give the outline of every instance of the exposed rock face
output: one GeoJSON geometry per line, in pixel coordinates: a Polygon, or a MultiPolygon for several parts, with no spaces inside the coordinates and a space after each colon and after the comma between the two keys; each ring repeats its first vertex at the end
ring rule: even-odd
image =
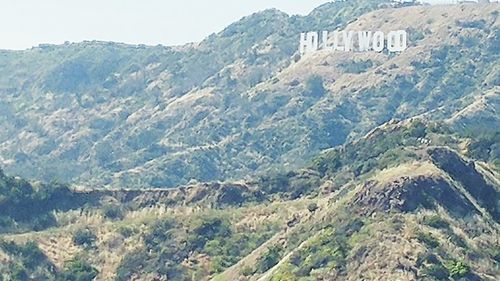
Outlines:
{"type": "Polygon", "coordinates": [[[146,207],[160,204],[173,205],[177,206],[198,204],[208,206],[212,205],[220,207],[229,206],[237,206],[244,202],[265,200],[265,196],[254,187],[245,184],[227,183],[203,183],[170,189],[131,190],[103,190],[81,191],[72,194],[81,201],[90,202],[94,204],[100,204],[105,200],[111,199],[121,203],[128,203],[132,202],[139,207],[146,207]]]}
{"type": "Polygon", "coordinates": [[[444,148],[428,149],[428,153],[435,164],[437,166],[449,174],[453,179],[459,183],[478,201],[483,205],[496,221],[500,223],[500,211],[499,207],[500,199],[500,195],[491,184],[490,184],[484,179],[483,175],[478,172],[475,167],[474,162],[466,162],[454,152],[444,148]]]}
{"type": "Polygon", "coordinates": [[[404,176],[393,181],[387,184],[380,184],[374,181],[367,182],[364,187],[357,195],[353,203],[353,208],[369,216],[372,212],[387,212],[393,210],[397,211],[410,212],[420,208],[434,209],[437,203],[441,205],[451,213],[461,217],[470,215],[476,212],[474,205],[461,194],[442,177],[423,176],[412,177],[404,176]]]}

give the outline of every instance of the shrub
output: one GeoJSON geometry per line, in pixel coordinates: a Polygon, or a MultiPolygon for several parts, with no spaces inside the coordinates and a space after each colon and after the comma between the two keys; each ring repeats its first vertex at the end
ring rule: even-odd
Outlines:
{"type": "Polygon", "coordinates": [[[124,215],[123,209],[120,206],[116,205],[108,205],[104,207],[103,212],[104,217],[114,220],[119,219],[119,220],[123,219],[124,215]]]}
{"type": "Polygon", "coordinates": [[[28,269],[34,269],[45,262],[46,262],[47,258],[39,248],[35,241],[28,241],[25,245],[18,245],[12,241],[8,242],[4,241],[0,241],[0,248],[9,254],[18,257],[24,267],[28,269]]]}
{"type": "Polygon", "coordinates": [[[423,270],[423,274],[429,276],[431,276],[439,280],[448,280],[449,273],[447,269],[443,266],[440,264],[433,264],[423,270]]]}
{"type": "Polygon", "coordinates": [[[308,204],[307,209],[310,210],[308,211],[312,213],[314,212],[319,208],[317,204],[318,203],[313,202],[313,203],[308,204]]]}
{"type": "Polygon", "coordinates": [[[145,263],[147,263],[149,258],[147,253],[143,250],[138,250],[129,253],[124,257],[118,267],[116,272],[117,276],[116,280],[119,281],[126,280],[130,280],[130,278],[135,272],[141,268],[143,268],[145,263]]]}
{"type": "Polygon", "coordinates": [[[152,231],[144,236],[144,241],[147,247],[151,249],[160,247],[161,244],[171,240],[173,235],[173,230],[177,225],[175,221],[171,219],[163,219],[165,220],[156,221],[153,226],[152,231]]]}
{"type": "Polygon", "coordinates": [[[463,248],[467,248],[467,244],[465,240],[456,234],[450,231],[448,238],[451,242],[458,246],[463,248]]]}
{"type": "Polygon", "coordinates": [[[31,223],[32,227],[34,231],[40,231],[48,228],[57,225],[57,222],[55,218],[52,214],[46,213],[48,214],[43,214],[37,217],[34,217],[31,223]]]}
{"type": "Polygon", "coordinates": [[[490,251],[491,255],[495,261],[499,262],[500,264],[500,246],[496,246],[491,250],[490,251]]]}
{"type": "Polygon", "coordinates": [[[317,75],[311,75],[307,80],[305,86],[306,94],[316,97],[320,97],[324,95],[326,91],[323,84],[323,79],[321,76],[317,75]]]}
{"type": "Polygon", "coordinates": [[[435,248],[439,246],[439,244],[438,240],[429,233],[425,233],[419,232],[417,235],[417,240],[422,243],[423,243],[432,248],[435,248]]]}
{"type": "Polygon", "coordinates": [[[276,273],[271,280],[272,281],[298,281],[299,279],[292,273],[288,271],[281,271],[277,273],[276,273]]]}
{"type": "Polygon", "coordinates": [[[9,280],[14,281],[22,281],[29,280],[29,278],[28,274],[26,270],[23,266],[19,264],[15,264],[12,269],[11,269],[9,274],[11,279],[9,280]]]}
{"type": "Polygon", "coordinates": [[[268,248],[267,252],[260,258],[257,265],[258,271],[259,272],[261,273],[265,272],[274,266],[278,263],[281,257],[282,247],[278,246],[273,246],[269,248],[268,248]]]}
{"type": "Polygon", "coordinates": [[[92,281],[98,275],[98,271],[85,261],[79,260],[73,260],[65,265],[64,271],[61,274],[61,280],[66,281],[92,281]]]}
{"type": "Polygon", "coordinates": [[[424,218],[423,222],[427,225],[434,228],[448,228],[450,224],[438,216],[436,215],[434,216],[424,218]]]}
{"type": "Polygon", "coordinates": [[[73,242],[77,245],[82,246],[89,247],[93,245],[97,238],[95,234],[89,229],[79,229],[74,233],[73,238],[73,242]]]}
{"type": "Polygon", "coordinates": [[[30,241],[23,247],[21,249],[23,263],[26,267],[30,269],[34,269],[38,265],[46,260],[46,258],[42,251],[41,251],[36,243],[32,241],[30,241]]]}
{"type": "Polygon", "coordinates": [[[217,203],[221,204],[222,205],[239,205],[243,203],[244,201],[243,191],[239,188],[235,186],[230,186],[228,187],[223,187],[223,188],[217,198],[217,203]]]}
{"type": "Polygon", "coordinates": [[[124,237],[126,238],[130,237],[136,233],[136,229],[130,226],[120,226],[117,231],[124,237]]]}
{"type": "Polygon", "coordinates": [[[452,278],[458,278],[466,276],[469,272],[470,274],[470,268],[468,265],[461,261],[453,261],[449,263],[447,267],[452,278]]]}
{"type": "Polygon", "coordinates": [[[219,256],[215,257],[214,257],[211,262],[211,267],[210,269],[211,273],[219,273],[223,271],[226,266],[224,263],[223,258],[219,256]]]}
{"type": "Polygon", "coordinates": [[[417,121],[413,121],[407,129],[406,128],[405,134],[410,137],[421,138],[426,136],[426,125],[422,122],[419,120],[415,120],[417,121]]]}
{"type": "Polygon", "coordinates": [[[221,237],[227,237],[231,235],[231,230],[228,221],[220,218],[213,217],[211,218],[207,218],[202,221],[198,221],[194,227],[193,232],[188,238],[188,240],[191,245],[192,249],[203,249],[207,242],[221,237]]]}
{"type": "Polygon", "coordinates": [[[457,20],[456,23],[457,26],[465,28],[486,29],[485,28],[486,24],[485,20],[481,19],[482,20],[468,21],[461,21],[457,20]]]}
{"type": "Polygon", "coordinates": [[[374,66],[374,64],[372,60],[368,59],[368,60],[357,61],[351,60],[353,61],[347,61],[340,64],[339,66],[347,73],[359,74],[365,72],[374,66]]]}
{"type": "Polygon", "coordinates": [[[245,266],[241,269],[240,273],[244,276],[250,276],[254,274],[255,272],[251,266],[245,266]]]}
{"type": "Polygon", "coordinates": [[[288,188],[290,184],[290,180],[288,175],[285,173],[280,172],[278,173],[271,173],[267,175],[261,176],[259,180],[259,184],[261,187],[262,191],[266,192],[268,194],[273,194],[287,191],[288,188]]]}

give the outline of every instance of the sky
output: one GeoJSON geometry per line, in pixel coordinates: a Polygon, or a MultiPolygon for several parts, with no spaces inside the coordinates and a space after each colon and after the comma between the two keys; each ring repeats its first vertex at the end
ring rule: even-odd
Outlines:
{"type": "MultiPolygon", "coordinates": [[[[73,42],[80,42],[86,40],[112,41],[133,44],[141,44],[152,45],[162,44],[168,46],[200,41],[212,33],[220,31],[225,27],[247,15],[269,8],[276,8],[291,14],[308,14],[313,8],[330,1],[324,0],[0,0],[0,49],[25,49],[44,43],[61,44],[66,41],[73,42]]],[[[437,2],[446,2],[452,0],[427,0],[437,2]]]]}
{"type": "Polygon", "coordinates": [[[277,8],[290,14],[307,14],[314,8],[329,1],[323,0],[167,0],[0,0],[0,49],[26,49],[42,43],[62,44],[66,41],[79,42],[86,40],[96,40],[121,42],[133,44],[162,45],[179,45],[191,42],[197,42],[209,35],[222,29],[242,17],[267,8],[277,8]]]}

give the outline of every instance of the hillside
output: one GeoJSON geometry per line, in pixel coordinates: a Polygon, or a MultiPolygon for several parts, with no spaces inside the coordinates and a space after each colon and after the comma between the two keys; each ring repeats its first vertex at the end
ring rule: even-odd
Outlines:
{"type": "Polygon", "coordinates": [[[353,0],[324,4],[305,16],[290,16],[277,10],[266,10],[244,18],[198,43],[175,47],[132,45],[94,41],[61,45],[42,45],[26,51],[0,51],[0,208],[0,281],[323,281],[424,280],[497,281],[500,270],[500,4],[468,4],[435,6],[389,5],[385,1],[353,0]],[[298,52],[298,37],[301,31],[338,29],[354,30],[380,30],[407,29],[411,41],[408,49],[400,54],[321,51],[301,57],[298,52]]]}
{"type": "MultiPolygon", "coordinates": [[[[500,198],[499,168],[476,157],[497,146],[499,135],[469,138],[450,132],[446,126],[417,120],[385,124],[359,140],[343,147],[321,153],[307,168],[284,174],[271,174],[251,181],[201,184],[164,190],[137,191],[131,190],[73,192],[65,195],[72,206],[52,206],[53,225],[34,233],[26,229],[16,234],[12,228],[2,235],[0,241],[0,271],[9,276],[30,276],[31,280],[72,280],[83,272],[96,276],[98,280],[450,280],[494,280],[498,276],[500,211],[498,203],[500,198]]],[[[3,202],[13,201],[6,190],[16,182],[4,177],[3,202]]],[[[19,218],[13,218],[14,225],[21,226],[19,218]]],[[[32,201],[31,205],[41,204],[40,199],[32,201]]],[[[489,158],[498,159],[498,151],[489,158]]]]}
{"type": "MultiPolygon", "coordinates": [[[[465,111],[478,96],[499,92],[498,49],[499,35],[498,4],[419,7],[377,10],[381,1],[349,1],[327,4],[316,9],[308,16],[289,16],[273,9],[246,17],[200,43],[179,47],[130,46],[112,43],[88,42],[58,46],[44,46],[24,51],[2,51],[0,56],[1,132],[0,161],[6,172],[32,179],[49,181],[55,178],[87,187],[105,186],[117,188],[170,187],[194,181],[237,179],[275,167],[297,168],[321,150],[345,143],[392,119],[402,119],[424,114],[434,120],[443,120],[465,111]],[[401,55],[369,53],[320,53],[298,59],[297,48],[299,32],[310,30],[333,30],[337,28],[387,30],[397,27],[408,29],[412,46],[401,55]]],[[[468,108],[481,116],[484,110],[468,108]]],[[[491,126],[498,125],[495,119],[489,118],[491,126]]],[[[494,99],[490,106],[497,108],[498,102],[494,99]]]]}

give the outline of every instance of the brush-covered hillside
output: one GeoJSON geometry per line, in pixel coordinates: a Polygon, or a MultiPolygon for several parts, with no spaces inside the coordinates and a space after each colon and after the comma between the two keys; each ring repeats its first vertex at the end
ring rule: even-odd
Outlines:
{"type": "Polygon", "coordinates": [[[443,280],[496,281],[500,275],[500,4],[469,4],[438,6],[394,5],[381,1],[356,0],[327,3],[306,16],[290,16],[273,9],[250,15],[196,44],[174,47],[133,46],[100,42],[85,42],[58,46],[44,45],[25,51],[0,51],[0,255],[0,281],[131,281],[218,281],[443,280]],[[321,51],[301,57],[297,51],[300,31],[323,30],[408,30],[410,47],[400,54],[321,51]]]}
{"type": "MultiPolygon", "coordinates": [[[[299,168],[320,151],[359,137],[386,121],[424,115],[431,120],[444,120],[462,112],[489,120],[494,113],[478,104],[471,106],[476,100],[489,99],[494,102],[486,106],[496,108],[498,104],[500,28],[499,30],[499,4],[385,8],[384,1],[353,0],[324,4],[306,16],[289,16],[276,10],[267,10],[246,17],[199,43],[179,47],[137,46],[100,42],[89,42],[61,45],[45,45],[24,51],[0,51],[0,123],[0,162],[7,173],[31,179],[49,181],[56,179],[89,187],[104,186],[117,188],[170,187],[194,181],[237,179],[273,168],[299,168]],[[298,53],[299,34],[303,31],[337,29],[360,30],[378,30],[407,29],[411,46],[402,54],[322,52],[302,57],[298,53]]],[[[487,127],[499,125],[488,121],[487,127]]],[[[464,123],[457,117],[457,126],[464,123]]]]}
{"type": "Polygon", "coordinates": [[[321,153],[304,168],[283,173],[270,172],[264,176],[247,181],[198,184],[171,189],[72,191],[58,184],[36,185],[2,175],[0,209],[20,211],[1,213],[0,274],[6,280],[272,280],[498,280],[500,258],[500,216],[499,133],[469,136],[451,131],[447,125],[416,120],[384,124],[357,141],[321,153]],[[31,210],[31,215],[24,217],[22,210],[31,210]]]}

